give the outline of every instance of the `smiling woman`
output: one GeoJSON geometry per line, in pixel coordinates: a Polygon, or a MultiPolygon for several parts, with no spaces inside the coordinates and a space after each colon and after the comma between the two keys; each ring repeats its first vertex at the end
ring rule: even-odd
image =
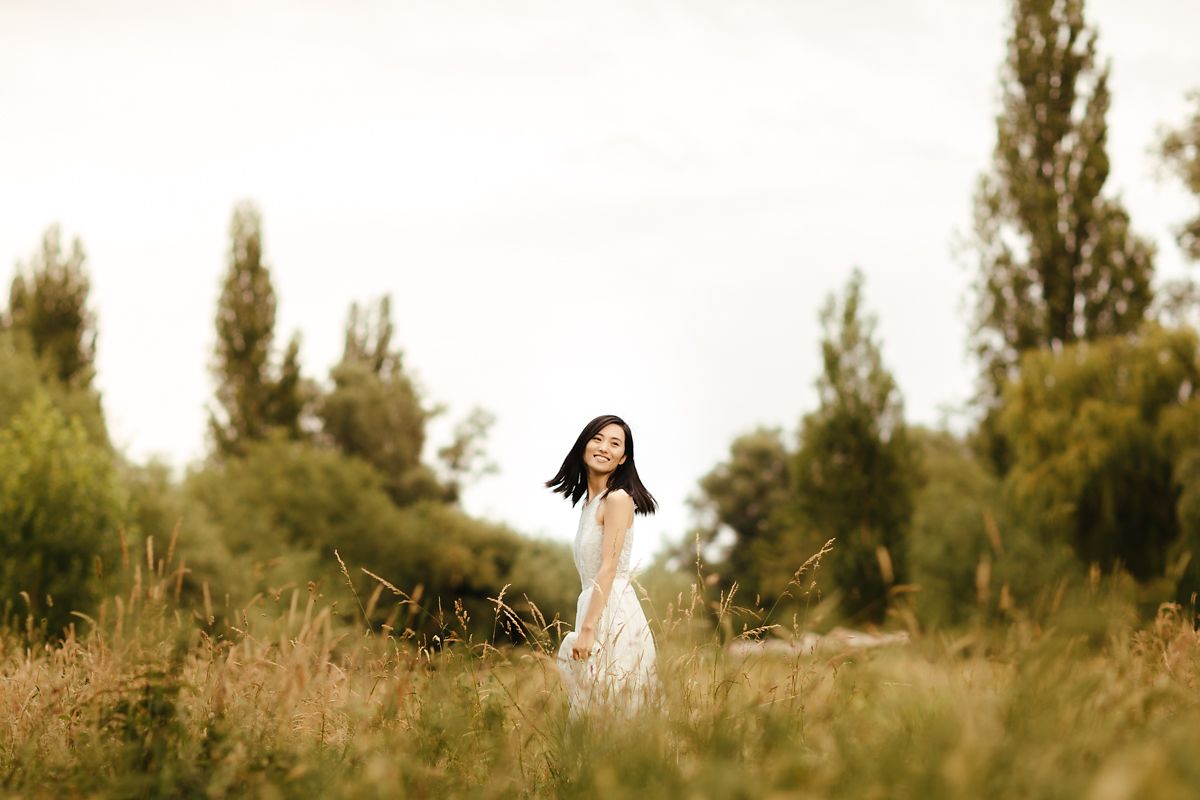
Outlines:
{"type": "Polygon", "coordinates": [[[593,709],[608,708],[624,716],[659,700],[661,690],[656,671],[654,639],[632,584],[631,559],[634,513],[653,514],[658,505],[637,475],[631,429],[619,416],[603,414],[586,424],[556,475],[546,486],[570,498],[573,505],[587,493],[572,550],[582,585],[576,608],[576,629],[564,638],[557,657],[567,690],[570,716],[575,720],[593,709]]]}

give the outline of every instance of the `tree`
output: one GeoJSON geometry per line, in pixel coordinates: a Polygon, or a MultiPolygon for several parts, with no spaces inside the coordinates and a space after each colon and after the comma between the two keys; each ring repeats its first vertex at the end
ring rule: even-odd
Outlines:
{"type": "Polygon", "coordinates": [[[458,502],[464,484],[468,481],[497,471],[498,467],[487,459],[483,444],[489,430],[495,421],[495,416],[484,409],[476,407],[455,427],[453,438],[449,444],[439,449],[437,454],[443,465],[448,476],[445,482],[446,499],[450,502],[458,502]]]}
{"type": "Polygon", "coordinates": [[[809,554],[789,553],[780,539],[776,516],[792,499],[791,461],[795,456],[788,451],[779,429],[760,428],[735,438],[731,445],[728,459],[715,467],[700,480],[700,496],[690,504],[707,518],[696,531],[706,545],[719,540],[725,531],[732,535],[725,563],[717,566],[725,577],[727,587],[735,581],[747,592],[773,595],[783,588],[768,577],[777,572],[772,566],[782,561],[794,571],[809,554]]]}
{"type": "Polygon", "coordinates": [[[361,307],[356,303],[352,303],[349,313],[345,332],[343,361],[366,364],[374,374],[386,379],[402,371],[402,353],[392,348],[391,343],[394,332],[394,325],[391,319],[391,306],[390,295],[385,295],[379,299],[377,308],[361,307]]]}
{"type": "Polygon", "coordinates": [[[875,318],[861,312],[863,274],[855,269],[841,303],[832,295],[821,312],[823,372],[817,383],[821,406],[802,421],[800,445],[793,464],[794,488],[800,512],[820,537],[836,538],[827,573],[835,587],[841,591],[848,611],[879,619],[886,609],[891,587],[906,578],[906,540],[913,511],[914,494],[922,479],[918,455],[908,440],[900,394],[893,378],[883,365],[878,343],[874,340],[875,318]]]}
{"type": "Polygon", "coordinates": [[[268,425],[283,431],[288,439],[299,440],[309,436],[313,425],[313,409],[318,391],[311,381],[303,376],[299,360],[300,337],[297,331],[290,339],[278,372],[278,377],[270,384],[265,415],[268,425]]]}
{"type": "Polygon", "coordinates": [[[268,268],[263,261],[261,214],[253,204],[244,201],[235,208],[230,228],[231,242],[228,268],[219,300],[216,321],[217,339],[213,369],[217,382],[216,398],[220,407],[220,414],[210,412],[210,429],[219,453],[240,454],[248,442],[263,439],[272,427],[281,428],[294,438],[300,438],[301,419],[305,406],[304,383],[300,375],[298,336],[293,336],[277,378],[271,362],[276,310],[276,298],[268,268]]]}
{"type": "Polygon", "coordinates": [[[999,491],[996,478],[967,444],[947,432],[915,428],[910,431],[910,445],[919,450],[926,477],[924,484],[916,493],[908,551],[909,577],[918,588],[917,609],[923,622],[931,626],[965,622],[978,608],[980,570],[1000,572],[998,562],[1014,548],[1014,531],[997,516],[999,491]]]}
{"type": "Polygon", "coordinates": [[[124,497],[109,450],[90,441],[78,419],[64,416],[45,393],[37,393],[0,431],[0,591],[5,601],[15,600],[22,591],[33,615],[45,619],[54,633],[73,620],[70,611],[93,611],[101,589],[101,575],[117,567],[118,529],[123,512],[124,497]]]}
{"type": "Polygon", "coordinates": [[[391,347],[392,326],[389,298],[383,297],[374,311],[363,311],[354,303],[350,311],[342,360],[331,371],[333,389],[320,400],[318,414],[323,424],[323,432],[343,453],[361,458],[376,468],[384,478],[386,489],[397,503],[404,504],[423,497],[441,496],[445,493],[430,468],[421,463],[426,422],[432,414],[423,407],[415,386],[403,369],[401,352],[391,347]]]}
{"type": "Polygon", "coordinates": [[[35,254],[27,266],[20,265],[11,286],[8,311],[1,326],[27,338],[37,356],[44,361],[49,372],[64,385],[84,389],[90,389],[94,375],[96,320],[88,305],[90,282],[84,268],[86,257],[79,238],[73,239],[70,254],[63,252],[59,227],[53,224],[44,233],[40,252],[35,254]]]}
{"type": "Polygon", "coordinates": [[[1007,458],[1003,441],[996,437],[994,415],[1004,383],[1015,377],[1021,353],[1034,348],[1057,348],[1075,341],[1132,332],[1140,324],[1152,299],[1153,246],[1131,230],[1129,216],[1120,201],[1102,194],[1109,173],[1106,114],[1110,103],[1108,66],[1097,65],[1095,30],[1085,25],[1082,0],[1014,0],[1007,58],[1001,72],[1003,103],[998,119],[992,171],[980,178],[975,200],[972,247],[979,260],[973,347],[982,364],[983,439],[995,464],[1003,471],[1007,458]]]}
{"type": "MultiPolygon", "coordinates": [[[[1164,164],[1170,168],[1193,194],[1200,200],[1200,91],[1195,91],[1190,97],[1196,104],[1196,108],[1190,120],[1180,127],[1166,132],[1160,140],[1159,152],[1164,164]]],[[[1190,259],[1200,261],[1200,211],[1195,217],[1185,222],[1177,231],[1177,242],[1190,259]]]]}
{"type": "Polygon", "coordinates": [[[44,361],[38,358],[30,346],[28,337],[12,331],[0,331],[0,427],[7,425],[27,403],[40,394],[45,394],[59,411],[68,419],[79,419],[91,443],[105,449],[111,449],[100,399],[95,389],[78,386],[66,386],[49,374],[44,361]]]}
{"type": "Polygon", "coordinates": [[[1013,502],[1030,517],[1044,540],[1069,545],[1084,564],[1095,563],[1106,571],[1120,566],[1142,582],[1169,576],[1176,582],[1186,561],[1200,555],[1200,529],[1192,515],[1200,488],[1195,467],[1200,450],[1200,403],[1194,395],[1200,383],[1200,345],[1193,329],[1166,329],[1149,323],[1137,335],[1076,343],[1057,353],[1046,351],[1028,353],[1022,363],[1020,379],[1009,385],[998,421],[1004,436],[1012,443],[1013,464],[1005,483],[1013,502]]]}
{"type": "MultiPolygon", "coordinates": [[[[568,549],[564,544],[526,539],[506,527],[472,519],[458,509],[439,502],[418,502],[399,509],[387,493],[381,473],[360,459],[331,448],[287,440],[277,434],[247,445],[244,457],[206,464],[188,476],[184,493],[201,518],[197,523],[220,530],[238,569],[226,581],[236,597],[247,598],[259,590],[278,594],[282,586],[304,587],[311,579],[349,615],[356,608],[334,555],[335,549],[349,568],[350,575],[364,601],[377,586],[358,569],[362,566],[416,596],[432,615],[441,607],[452,624],[454,600],[461,599],[471,615],[475,635],[490,634],[495,607],[486,598],[499,596],[506,584],[511,585],[507,602],[522,611],[520,599],[526,593],[549,617],[571,611],[580,586],[568,549]]],[[[405,607],[411,628],[436,632],[434,621],[405,607]]],[[[377,624],[396,611],[389,593],[378,607],[377,624]]]]}

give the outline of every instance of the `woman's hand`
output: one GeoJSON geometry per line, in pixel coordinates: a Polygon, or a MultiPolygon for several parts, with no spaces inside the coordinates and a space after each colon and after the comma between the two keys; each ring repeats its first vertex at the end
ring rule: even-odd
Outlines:
{"type": "Polygon", "coordinates": [[[595,643],[595,636],[594,631],[588,630],[584,630],[577,633],[575,640],[572,647],[571,655],[572,659],[579,660],[586,660],[591,654],[592,649],[595,643]]]}

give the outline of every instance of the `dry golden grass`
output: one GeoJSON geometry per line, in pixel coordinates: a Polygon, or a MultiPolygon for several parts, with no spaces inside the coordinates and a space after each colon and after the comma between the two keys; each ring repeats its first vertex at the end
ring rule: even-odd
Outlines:
{"type": "MultiPolygon", "coordinates": [[[[380,578],[351,621],[343,620],[308,586],[258,598],[218,619],[212,607],[185,610],[176,600],[182,570],[156,560],[150,544],[146,569],[132,567],[129,591],[108,601],[86,632],[43,644],[27,619],[0,634],[0,786],[13,797],[686,797],[1087,797],[1094,798],[1191,797],[1200,793],[1200,763],[1194,757],[1194,732],[1200,729],[1200,646],[1188,612],[1165,605],[1152,625],[1136,628],[1120,621],[1079,634],[1026,620],[945,635],[915,634],[910,644],[872,650],[733,654],[726,645],[744,627],[743,638],[790,633],[727,595],[708,598],[703,574],[686,595],[651,602],[668,700],[665,713],[569,724],[553,658],[559,631],[535,610],[519,615],[501,594],[495,599],[497,640],[475,641],[461,612],[435,635],[417,636],[406,627],[420,601],[380,578]],[[364,626],[389,599],[396,605],[389,625],[364,626]]],[[[809,576],[801,570],[794,586],[802,594],[809,576]]]]}

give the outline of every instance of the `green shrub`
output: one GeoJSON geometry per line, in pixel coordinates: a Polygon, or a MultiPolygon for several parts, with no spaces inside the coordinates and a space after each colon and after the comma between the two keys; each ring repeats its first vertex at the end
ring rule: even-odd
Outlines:
{"type": "MultiPolygon", "coordinates": [[[[493,598],[509,583],[508,601],[521,605],[526,595],[551,617],[558,612],[570,617],[579,587],[569,549],[565,545],[528,539],[506,527],[473,519],[455,506],[427,500],[400,509],[393,502],[373,466],[331,448],[274,438],[249,444],[244,457],[213,463],[191,472],[185,483],[185,503],[195,507],[196,525],[217,533],[237,565],[219,591],[244,600],[256,592],[276,594],[288,587],[303,587],[314,579],[317,591],[339,601],[338,612],[353,617],[360,601],[365,608],[378,583],[361,571],[365,568],[412,596],[420,586],[419,604],[424,608],[409,624],[431,630],[455,623],[454,601],[461,598],[475,634],[491,634],[494,616],[493,598]],[[342,558],[359,598],[354,599],[334,552],[342,558]]],[[[384,621],[397,609],[390,591],[378,598],[371,616],[376,623],[384,621]]]]}
{"type": "Polygon", "coordinates": [[[72,621],[71,611],[91,612],[103,586],[99,576],[117,566],[119,549],[118,528],[124,504],[123,491],[108,450],[90,441],[79,418],[67,418],[44,393],[38,393],[0,431],[0,591],[9,603],[22,592],[34,616],[44,619],[52,632],[72,621]]]}
{"type": "Polygon", "coordinates": [[[1126,570],[1142,583],[1150,611],[1178,584],[1181,600],[1200,588],[1194,572],[1183,571],[1199,554],[1200,534],[1191,511],[1197,491],[1195,460],[1200,447],[1195,437],[1199,402],[1194,395],[1200,383],[1200,348],[1195,331],[1148,325],[1136,335],[1065,346],[1060,353],[1040,351],[1023,358],[1020,379],[1008,388],[999,422],[1012,451],[1013,465],[1006,479],[1006,499],[1047,546],[1069,546],[1084,565],[1096,564],[1102,571],[1126,570]]]}
{"type": "Polygon", "coordinates": [[[99,397],[92,389],[64,386],[48,372],[48,368],[34,355],[27,337],[8,331],[0,331],[0,427],[5,426],[23,407],[39,393],[45,394],[51,402],[67,418],[77,418],[93,444],[109,447],[107,429],[99,397]]]}

